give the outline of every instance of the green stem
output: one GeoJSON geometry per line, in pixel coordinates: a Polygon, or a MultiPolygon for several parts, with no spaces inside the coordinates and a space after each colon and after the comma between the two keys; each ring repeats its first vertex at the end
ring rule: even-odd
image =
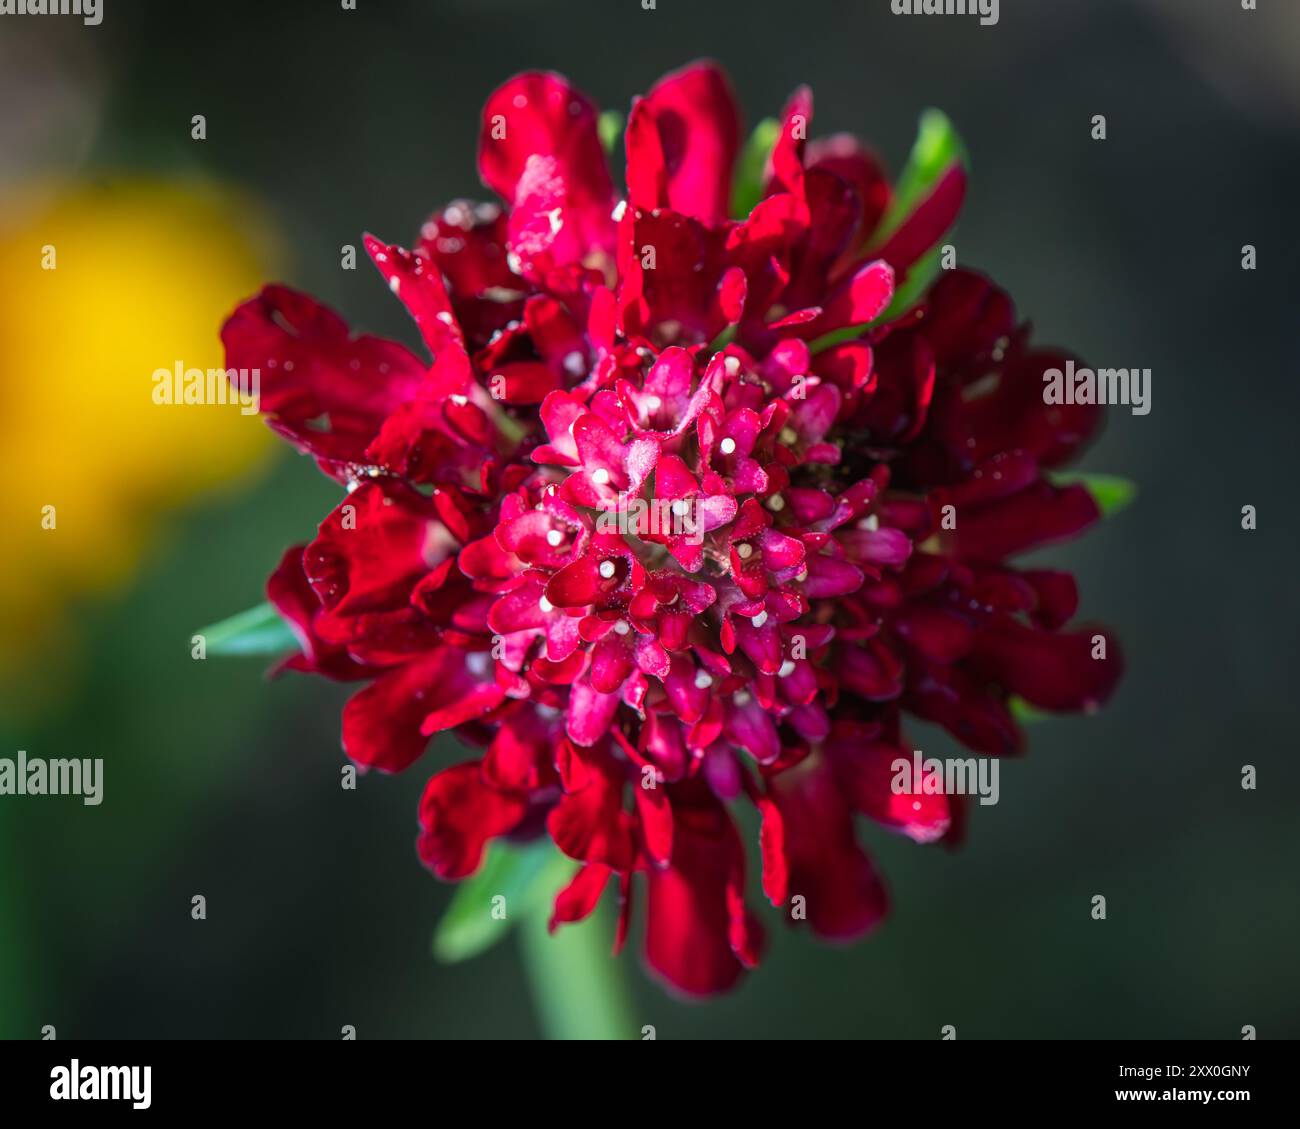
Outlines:
{"type": "Polygon", "coordinates": [[[554,935],[548,934],[546,913],[531,914],[518,928],[528,978],[540,1023],[547,1038],[558,1040],[614,1040],[640,1037],[634,1022],[631,1003],[618,961],[609,951],[613,933],[607,915],[599,911],[583,922],[562,925],[554,935]]]}

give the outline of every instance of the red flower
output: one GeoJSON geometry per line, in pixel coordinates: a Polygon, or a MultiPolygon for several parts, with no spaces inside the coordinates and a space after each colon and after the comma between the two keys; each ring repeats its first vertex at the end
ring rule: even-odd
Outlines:
{"type": "Polygon", "coordinates": [[[853,831],[857,813],[922,842],[955,838],[960,797],[894,795],[891,764],[912,751],[899,730],[904,712],[942,725],[975,752],[999,757],[1022,750],[1010,697],[1050,710],[1090,709],[1111,694],[1121,660],[1094,660],[1091,629],[1067,630],[1078,596],[1068,573],[1013,568],[1007,557],[1081,532],[1100,516],[1084,486],[1058,486],[1044,473],[1075,456],[1101,424],[1098,408],[1045,406],[1040,375],[1063,355],[1031,346],[1007,296],[980,274],[951,270],[905,315],[882,321],[896,288],[954,221],[965,187],[956,164],[901,225],[878,237],[892,191],[872,154],[846,137],[805,144],[812,95],[800,89],[787,107],[760,202],[741,220],[726,217],[741,128],[726,77],[700,63],[668,77],[634,104],[627,128],[626,196],[607,171],[592,103],[556,74],[522,74],[491,95],[482,118],[479,170],[505,207],[457,201],[427,223],[413,252],[367,238],[369,255],[416,323],[432,363],[389,341],[352,336],[339,318],[304,295],[272,286],[237,310],[223,331],[231,368],[260,368],[267,421],[349,490],[311,544],[290,550],[269,582],[269,596],[302,641],[290,668],[368,682],[343,710],[343,747],[360,766],[403,770],[445,729],[484,753],[432,777],[420,807],[419,857],[443,879],[472,874],[491,838],[548,835],[579,867],[556,902],[552,926],[586,917],[614,878],[622,901],[621,946],[637,880],[647,889],[646,959],[669,984],[692,995],[725,990],[760,959],[762,928],[745,902],[746,852],[729,810],[734,800],[758,809],[763,893],[827,939],[858,938],[886,913],[886,891],[853,831]]]}

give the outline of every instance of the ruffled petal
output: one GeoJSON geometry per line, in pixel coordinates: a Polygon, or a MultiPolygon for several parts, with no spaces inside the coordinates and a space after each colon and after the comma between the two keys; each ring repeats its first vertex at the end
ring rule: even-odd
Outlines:
{"type": "Polygon", "coordinates": [[[366,464],[366,447],[377,434],[386,416],[415,394],[424,377],[424,366],[406,349],[397,343],[367,335],[352,337],[342,319],[311,297],[282,286],[270,286],[235,310],[221,330],[228,369],[260,371],[260,409],[272,427],[303,452],[313,455],[328,474],[347,481],[354,466],[366,464]]]}
{"type": "Polygon", "coordinates": [[[524,795],[496,790],[483,782],[478,761],[454,766],[432,777],[427,784],[420,802],[419,817],[421,830],[417,842],[417,850],[421,860],[436,876],[445,880],[459,880],[478,870],[487,842],[514,829],[528,812],[524,795]]]}
{"type": "Polygon", "coordinates": [[[676,810],[672,865],[663,869],[651,868],[648,878],[648,904],[645,954],[649,968],[670,987],[688,996],[704,997],[731,989],[739,979],[744,967],[732,944],[736,908],[729,903],[729,890],[734,889],[737,865],[743,868],[743,850],[733,824],[723,808],[715,801],[703,806],[676,810]]]}
{"type": "Polygon", "coordinates": [[[828,765],[822,760],[811,760],[772,779],[769,791],[781,814],[788,871],[788,888],[791,898],[801,897],[810,927],[822,938],[845,941],[859,938],[884,919],[888,906],[887,895],[872,865],[855,840],[851,813],[828,765]]]}
{"type": "Polygon", "coordinates": [[[701,61],[664,77],[632,110],[626,136],[630,205],[646,209],[666,207],[714,227],[727,219],[733,169],[738,152],[740,129],[739,113],[727,78],[715,64],[701,61]]]}

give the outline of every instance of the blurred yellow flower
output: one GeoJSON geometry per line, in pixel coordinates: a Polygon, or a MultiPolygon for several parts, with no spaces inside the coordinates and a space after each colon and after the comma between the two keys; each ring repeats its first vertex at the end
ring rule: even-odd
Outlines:
{"type": "Polygon", "coordinates": [[[136,565],[159,512],[238,476],[268,455],[268,435],[255,415],[241,414],[239,405],[159,406],[153,402],[153,375],[158,368],[220,368],[224,362],[217,332],[226,313],[257,287],[271,265],[268,234],[248,219],[256,211],[238,195],[203,182],[166,183],[136,180],[33,190],[25,199],[0,201],[0,444],[7,470],[0,496],[0,679],[10,685],[21,671],[27,684],[41,685],[41,669],[67,659],[53,649],[56,640],[67,641],[71,597],[120,585],[136,565]]]}

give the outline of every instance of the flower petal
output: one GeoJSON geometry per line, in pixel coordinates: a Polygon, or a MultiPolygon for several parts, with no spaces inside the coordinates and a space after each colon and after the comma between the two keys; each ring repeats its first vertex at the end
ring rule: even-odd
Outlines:
{"type": "Polygon", "coordinates": [[[665,76],[633,109],[627,132],[630,204],[642,208],[666,207],[714,227],[727,219],[733,169],[739,148],[740,122],[733,94],[724,73],[711,62],[699,62],[665,76]]]}
{"type": "Polygon", "coordinates": [[[479,868],[487,841],[514,830],[527,812],[527,803],[523,794],[500,791],[483,783],[479,762],[467,762],[448,769],[430,778],[420,802],[419,817],[421,829],[417,842],[417,850],[422,863],[441,879],[452,880],[464,879],[479,868]]]}

